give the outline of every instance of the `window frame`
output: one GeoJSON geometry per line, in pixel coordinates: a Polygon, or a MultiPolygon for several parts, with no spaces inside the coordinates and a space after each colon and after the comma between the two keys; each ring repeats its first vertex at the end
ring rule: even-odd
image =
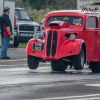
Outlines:
{"type": "MultiPolygon", "coordinates": [[[[29,21],[30,19],[29,15],[28,15],[27,11],[25,9],[15,9],[15,14],[16,12],[19,13],[20,16],[22,15],[18,12],[25,11],[28,17],[29,17],[29,19],[20,19],[18,18],[19,21],[22,20],[24,21],[24,20],[26,21],[26,20],[29,21]]],[[[18,15],[16,14],[16,15],[18,15]]],[[[18,16],[17,16],[18,17],[18,16]]]]}
{"type": "MultiPolygon", "coordinates": [[[[79,27],[83,26],[83,20],[82,16],[69,15],[61,15],[63,16],[59,15],[60,16],[57,15],[55,16],[51,16],[47,19],[46,24],[48,26],[49,26],[48,21],[50,18],[55,17],[61,17],[68,16],[73,17],[71,16],[75,17],[79,17],[82,18],[82,25],[79,27]]],[[[69,25],[73,25],[75,24],[71,24],[69,25]]]]}
{"type": "Polygon", "coordinates": [[[96,16],[88,16],[86,19],[86,24],[85,25],[86,29],[98,29],[99,27],[98,17],[96,16]],[[88,28],[87,25],[87,19],[90,17],[95,17],[96,19],[96,23],[97,25],[96,26],[98,27],[94,28],[88,28]]]}

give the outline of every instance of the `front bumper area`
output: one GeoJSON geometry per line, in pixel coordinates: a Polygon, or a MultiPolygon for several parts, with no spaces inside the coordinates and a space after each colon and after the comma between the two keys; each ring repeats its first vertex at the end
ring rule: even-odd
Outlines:
{"type": "Polygon", "coordinates": [[[22,43],[26,43],[31,39],[34,37],[22,37],[18,36],[20,37],[15,36],[14,39],[16,41],[22,43]]]}
{"type": "MultiPolygon", "coordinates": [[[[19,32],[19,34],[16,30],[14,33],[14,40],[18,42],[26,43],[31,39],[33,38],[34,32],[19,32]]],[[[42,34],[40,30],[39,32],[36,32],[36,34],[42,34]]],[[[39,35],[42,36],[38,38],[43,39],[43,35],[39,35]]]]}
{"type": "Polygon", "coordinates": [[[26,48],[26,54],[28,55],[37,57],[46,60],[44,61],[57,60],[64,58],[69,57],[76,55],[80,53],[81,43],[82,45],[82,40],[77,39],[73,41],[70,40],[68,41],[63,42],[61,45],[57,46],[55,55],[53,55],[52,50],[51,48],[50,51],[49,56],[47,51],[48,49],[47,45],[48,47],[48,45],[46,40],[34,39],[33,39],[29,40],[29,41],[26,48]],[[44,44],[44,48],[42,49],[38,48],[37,50],[37,46],[35,50],[33,47],[34,43],[39,46],[39,45],[44,44]]]}

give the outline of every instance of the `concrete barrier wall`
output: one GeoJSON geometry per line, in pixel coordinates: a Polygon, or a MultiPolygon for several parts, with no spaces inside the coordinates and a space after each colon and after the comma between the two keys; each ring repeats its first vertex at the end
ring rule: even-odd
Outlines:
{"type": "MultiPolygon", "coordinates": [[[[3,13],[3,0],[0,0],[0,17],[3,13]]],[[[1,46],[1,29],[0,31],[0,48],[1,46]]]]}
{"type": "MultiPolygon", "coordinates": [[[[14,19],[15,9],[15,0],[0,0],[0,17],[3,13],[3,7],[5,6],[9,6],[10,8],[10,15],[9,15],[11,20],[12,26],[12,28],[13,30],[12,30],[14,34],[14,19]]],[[[0,32],[0,48],[2,43],[1,40],[1,30],[0,32]]],[[[10,44],[13,44],[13,41],[10,41],[10,44]]]]}

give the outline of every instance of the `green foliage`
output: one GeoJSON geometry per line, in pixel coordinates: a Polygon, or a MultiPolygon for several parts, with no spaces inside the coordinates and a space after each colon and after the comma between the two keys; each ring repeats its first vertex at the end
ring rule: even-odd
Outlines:
{"type": "Polygon", "coordinates": [[[19,7],[23,7],[27,9],[29,14],[34,17],[35,20],[33,21],[40,22],[41,21],[44,15],[53,10],[64,10],[62,9],[66,10],[71,9],[76,9],[76,4],[77,6],[76,2],[77,4],[77,0],[16,0],[16,6],[19,7]]]}

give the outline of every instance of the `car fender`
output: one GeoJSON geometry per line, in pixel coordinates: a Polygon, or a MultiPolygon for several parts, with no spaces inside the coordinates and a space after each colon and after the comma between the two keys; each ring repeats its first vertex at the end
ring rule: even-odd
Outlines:
{"type": "Polygon", "coordinates": [[[36,43],[44,43],[46,41],[39,39],[30,39],[28,43],[27,42],[26,50],[26,54],[31,56],[35,56],[41,58],[43,58],[44,51],[43,53],[44,50],[33,50],[33,44],[36,43]]]}
{"type": "Polygon", "coordinates": [[[60,46],[58,56],[59,59],[65,57],[71,56],[74,55],[78,55],[80,52],[82,44],[85,43],[84,40],[80,39],[74,39],[76,40],[71,41],[73,40],[66,41],[60,46]]]}

